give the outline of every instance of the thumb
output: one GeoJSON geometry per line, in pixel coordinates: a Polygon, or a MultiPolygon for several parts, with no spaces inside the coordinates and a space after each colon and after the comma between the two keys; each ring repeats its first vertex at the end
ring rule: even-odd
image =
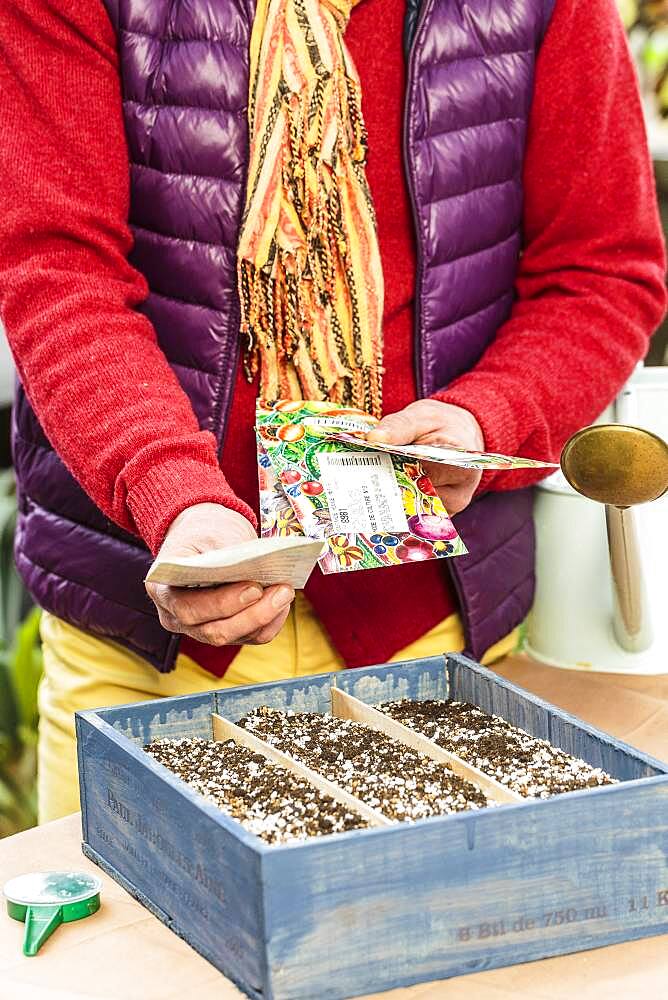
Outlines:
{"type": "Polygon", "coordinates": [[[367,440],[374,442],[399,445],[412,443],[422,436],[431,432],[438,427],[438,421],[428,406],[421,405],[424,401],[412,404],[399,411],[384,417],[373,430],[367,434],[367,440]]]}

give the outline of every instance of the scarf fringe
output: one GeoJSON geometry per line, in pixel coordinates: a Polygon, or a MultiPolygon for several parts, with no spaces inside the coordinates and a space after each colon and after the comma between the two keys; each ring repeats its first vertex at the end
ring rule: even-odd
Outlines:
{"type": "Polygon", "coordinates": [[[367,147],[359,84],[346,70],[346,55],[341,35],[341,18],[332,14],[340,45],[341,64],[328,73],[322,63],[316,65],[312,81],[298,92],[291,91],[281,76],[272,119],[272,134],[263,138],[266,146],[279,128],[280,160],[275,173],[277,188],[259,189],[260,164],[255,178],[249,178],[250,191],[242,232],[238,273],[242,334],[246,340],[246,372],[250,379],[260,374],[261,395],[266,398],[300,398],[324,400],[355,406],[380,417],[382,404],[382,277],[372,202],[364,171],[367,147]],[[265,233],[273,209],[275,232],[265,233]]]}

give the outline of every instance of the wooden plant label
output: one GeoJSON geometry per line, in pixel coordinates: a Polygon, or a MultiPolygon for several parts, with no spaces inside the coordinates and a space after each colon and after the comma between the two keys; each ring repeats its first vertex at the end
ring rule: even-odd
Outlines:
{"type": "Polygon", "coordinates": [[[484,792],[488,799],[500,804],[524,802],[524,798],[453,753],[444,749],[431,740],[360,700],[333,686],[331,692],[332,714],[341,719],[349,719],[367,726],[386,735],[391,738],[406,745],[439,763],[447,765],[457,776],[470,782],[484,792]]]}
{"type": "Polygon", "coordinates": [[[367,805],[337,785],[246,730],[212,712],[213,738],[217,741],[231,740],[277,764],[299,777],[307,781],[321,792],[327,795],[351,811],[363,817],[373,827],[394,825],[390,819],[367,805]]]}

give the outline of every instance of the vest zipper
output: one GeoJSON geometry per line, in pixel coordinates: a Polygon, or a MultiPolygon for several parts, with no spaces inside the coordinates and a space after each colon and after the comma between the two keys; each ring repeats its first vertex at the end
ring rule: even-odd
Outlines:
{"type": "MultiPolygon", "coordinates": [[[[216,404],[214,415],[214,426],[220,433],[218,444],[218,455],[219,463],[222,459],[223,451],[227,436],[227,427],[236,386],[239,364],[243,363],[240,332],[241,320],[241,307],[236,282],[230,310],[230,326],[235,332],[235,347],[234,356],[226,400],[224,406],[219,398],[216,404]]],[[[241,219],[246,196],[246,181],[242,184],[241,199],[241,211],[235,248],[238,247],[241,219]]],[[[247,175],[249,160],[249,153],[247,148],[244,167],[247,175]]],[[[236,268],[236,253],[235,255],[235,270],[236,268]]]]}
{"type": "Polygon", "coordinates": [[[227,427],[235,391],[239,365],[241,361],[241,343],[240,332],[241,310],[235,293],[233,304],[230,309],[230,328],[236,331],[236,347],[229,377],[227,396],[224,406],[219,395],[214,412],[214,427],[220,434],[218,442],[218,458],[220,463],[227,436],[227,427]]]}
{"type": "Polygon", "coordinates": [[[423,0],[419,12],[415,30],[407,56],[407,79],[403,121],[403,145],[404,167],[411,205],[416,243],[416,268],[414,290],[414,364],[418,399],[425,395],[425,381],[422,356],[422,344],[423,332],[421,318],[421,298],[424,263],[424,258],[416,194],[417,183],[414,164],[411,160],[412,146],[411,142],[410,121],[411,112],[415,101],[416,78],[415,65],[415,53],[423,26],[434,5],[434,0],[423,0]]]}

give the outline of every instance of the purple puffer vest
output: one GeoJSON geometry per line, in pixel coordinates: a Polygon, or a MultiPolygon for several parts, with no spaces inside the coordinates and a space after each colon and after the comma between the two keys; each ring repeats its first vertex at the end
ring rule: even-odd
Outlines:
{"type": "MultiPolygon", "coordinates": [[[[222,444],[239,355],[239,310],[235,286],[235,256],[246,174],[247,138],[248,47],[253,18],[253,0],[104,0],[118,37],[125,118],[131,166],[131,222],[136,240],[131,261],[146,276],[152,293],[142,308],[155,327],[162,349],[191,400],[202,427],[213,431],[222,444]]],[[[419,259],[416,295],[416,363],[420,395],[428,395],[474,365],[509,314],[521,245],[522,169],[536,54],[555,0],[425,0],[419,15],[409,6],[407,23],[411,49],[405,120],[406,164],[415,214],[419,259]]],[[[81,628],[124,644],[165,672],[173,668],[179,639],[162,629],[142,583],[151,559],[145,547],[102,515],[66,470],[46,439],[20,387],[14,417],[14,454],[19,486],[19,516],[16,549],[18,567],[40,606],[81,628]]],[[[456,519],[472,555],[447,561],[459,595],[469,651],[477,657],[522,620],[532,601],[534,549],[530,491],[519,491],[482,497],[456,519]]]]}

